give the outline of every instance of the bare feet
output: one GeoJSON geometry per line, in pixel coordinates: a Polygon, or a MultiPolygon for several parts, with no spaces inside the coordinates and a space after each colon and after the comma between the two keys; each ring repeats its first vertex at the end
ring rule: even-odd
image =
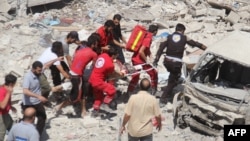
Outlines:
{"type": "Polygon", "coordinates": [[[60,106],[61,105],[58,105],[53,108],[53,112],[55,115],[56,116],[57,116],[62,113],[60,106]]]}
{"type": "Polygon", "coordinates": [[[88,112],[86,111],[82,111],[81,116],[83,118],[88,115],[88,112]]]}

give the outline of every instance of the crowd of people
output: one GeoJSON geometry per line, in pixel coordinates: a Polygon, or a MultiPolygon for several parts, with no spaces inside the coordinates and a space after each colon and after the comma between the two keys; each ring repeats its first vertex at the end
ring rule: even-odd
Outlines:
{"type": "MultiPolygon", "coordinates": [[[[22,121],[12,127],[12,123],[11,116],[8,114],[9,110],[15,111],[15,108],[11,106],[11,95],[17,79],[14,75],[10,74],[6,75],[4,85],[0,87],[0,120],[1,124],[0,133],[0,140],[3,140],[7,129],[9,132],[7,141],[22,140],[30,140],[34,141],[39,140],[43,132],[47,116],[44,106],[48,106],[50,102],[48,99],[50,95],[60,95],[66,84],[66,80],[70,81],[72,86],[69,96],[65,100],[54,107],[54,111],[57,113],[64,107],[71,104],[81,104],[81,112],[80,114],[82,118],[88,114],[95,118],[101,115],[101,110],[105,111],[106,116],[117,108],[117,103],[115,99],[117,91],[115,86],[114,81],[110,81],[110,77],[119,76],[113,79],[126,77],[128,72],[124,70],[117,71],[113,62],[118,61],[122,64],[126,63],[123,52],[126,47],[127,41],[121,33],[120,21],[123,17],[119,14],[115,14],[112,20],[107,20],[104,25],[97,29],[96,32],[91,34],[86,41],[80,41],[76,31],[69,32],[66,37],[59,38],[60,40],[53,42],[51,46],[46,49],[36,61],[32,63],[31,70],[26,73],[23,80],[23,97],[21,106],[23,111],[23,117],[22,121]],[[45,69],[50,69],[53,82],[53,86],[50,85],[44,73],[45,69]],[[76,44],[77,47],[73,55],[69,54],[69,44],[76,44]],[[92,63],[90,76],[84,75],[84,71],[89,63],[92,63]],[[91,101],[93,106],[93,111],[89,114],[85,104],[91,101]],[[34,127],[34,119],[38,119],[34,127]],[[24,134],[24,129],[30,130],[24,134]]],[[[156,128],[161,131],[161,116],[160,107],[164,107],[168,102],[171,102],[172,89],[176,86],[181,73],[182,59],[186,44],[198,47],[204,50],[206,46],[189,38],[184,33],[186,27],[182,24],[177,24],[175,32],[168,36],[167,40],[161,43],[156,55],[155,59],[152,63],[153,54],[151,54],[150,48],[153,38],[157,33],[158,29],[157,25],[151,24],[148,29],[147,33],[139,49],[132,54],[131,61],[133,66],[141,65],[141,70],[145,70],[149,75],[151,80],[144,78],[140,81],[139,87],[140,89],[138,93],[134,91],[138,84],[140,77],[140,73],[134,73],[125,94],[124,102],[127,103],[123,120],[120,130],[122,134],[128,122],[128,141],[148,141],[153,140],[152,132],[153,128],[152,117],[157,120],[156,128]],[[168,84],[158,103],[154,95],[157,90],[158,75],[157,72],[157,64],[165,48],[167,49],[163,64],[170,73],[168,80],[168,84]]]]}

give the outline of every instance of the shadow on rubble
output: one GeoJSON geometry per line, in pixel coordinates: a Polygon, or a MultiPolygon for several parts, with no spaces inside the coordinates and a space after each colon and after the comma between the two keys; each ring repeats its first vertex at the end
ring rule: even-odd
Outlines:
{"type": "Polygon", "coordinates": [[[27,9],[27,14],[34,13],[32,14],[37,13],[41,13],[45,11],[47,11],[53,9],[61,9],[70,4],[72,4],[70,3],[74,0],[61,0],[57,2],[54,2],[42,5],[35,6],[29,7],[27,9]]]}

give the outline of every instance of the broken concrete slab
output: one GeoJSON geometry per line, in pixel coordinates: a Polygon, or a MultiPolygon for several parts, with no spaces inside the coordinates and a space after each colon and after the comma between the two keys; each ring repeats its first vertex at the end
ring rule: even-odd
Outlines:
{"type": "Polygon", "coordinates": [[[0,0],[0,13],[6,13],[11,9],[11,5],[6,1],[8,0],[0,0]]]}
{"type": "Polygon", "coordinates": [[[207,14],[211,16],[218,16],[222,18],[224,18],[226,13],[226,10],[224,9],[218,9],[212,8],[208,8],[207,10],[207,14]]]}
{"type": "Polygon", "coordinates": [[[196,22],[192,22],[190,23],[186,26],[187,28],[185,32],[186,34],[190,33],[197,32],[203,29],[204,27],[203,23],[196,22]]]}
{"type": "Polygon", "coordinates": [[[238,23],[238,22],[240,19],[240,14],[239,16],[236,12],[232,11],[231,11],[227,17],[224,19],[226,20],[233,24],[238,23]]]}
{"type": "Polygon", "coordinates": [[[83,121],[82,119],[82,123],[85,128],[98,127],[100,124],[99,120],[96,119],[89,116],[85,116],[84,119],[83,121]]]}
{"type": "Polygon", "coordinates": [[[137,21],[146,22],[152,22],[155,18],[148,10],[144,9],[134,9],[130,8],[132,9],[127,9],[121,10],[121,14],[122,12],[125,18],[126,17],[133,20],[137,21]]]}

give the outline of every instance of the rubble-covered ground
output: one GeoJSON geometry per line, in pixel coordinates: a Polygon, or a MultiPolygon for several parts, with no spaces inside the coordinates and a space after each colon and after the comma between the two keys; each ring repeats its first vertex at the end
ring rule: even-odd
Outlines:
{"type": "MultiPolygon", "coordinates": [[[[165,39],[165,32],[170,33],[174,32],[174,28],[177,23],[183,23],[187,28],[186,33],[188,36],[208,46],[221,39],[232,31],[237,30],[250,31],[249,21],[250,15],[249,0],[223,0],[225,1],[217,0],[112,0],[64,0],[59,3],[58,2],[40,6],[26,7],[27,0],[0,0],[0,52],[0,82],[3,83],[5,74],[12,72],[18,76],[18,82],[16,86],[12,98],[13,105],[19,110],[17,114],[10,113],[15,120],[22,117],[20,107],[20,100],[22,96],[22,89],[21,87],[24,73],[30,69],[30,64],[39,57],[43,50],[60,37],[66,35],[69,31],[74,30],[78,31],[81,40],[85,39],[108,19],[112,19],[114,14],[119,13],[124,17],[121,22],[122,32],[128,39],[133,26],[139,23],[147,26],[153,23],[158,24],[160,27],[158,34],[154,39],[151,49],[153,55],[157,50],[159,43],[165,39]]],[[[52,111],[52,108],[47,108],[48,118],[45,131],[42,140],[60,141],[67,140],[72,140],[79,141],[83,140],[94,141],[114,141],[118,139],[119,119],[122,118],[125,105],[119,104],[116,116],[112,117],[112,121],[107,120],[93,119],[89,117],[82,118],[78,118],[72,107],[68,107],[64,109],[62,114],[56,117],[52,111]]],[[[188,128],[184,129],[174,128],[172,113],[167,111],[165,107],[161,110],[165,119],[161,132],[154,131],[154,140],[159,141],[176,140],[209,141],[222,140],[222,137],[213,137],[202,135],[192,131],[188,128]]],[[[160,59],[158,68],[159,76],[159,88],[166,85],[168,74],[162,64],[160,59]]],[[[192,64],[197,61],[197,57],[192,57],[192,53],[199,49],[187,46],[185,60],[186,64],[192,64]]],[[[126,90],[127,82],[119,81],[118,89],[122,91],[126,90]]],[[[125,50],[126,61],[130,62],[131,53],[125,50]]],[[[73,53],[76,46],[71,44],[70,52],[73,53]]],[[[127,139],[127,135],[123,134],[121,138],[123,140],[127,139]]],[[[46,72],[49,81],[51,81],[50,73],[46,72]]],[[[140,77],[147,76],[147,73],[140,77]]]]}

